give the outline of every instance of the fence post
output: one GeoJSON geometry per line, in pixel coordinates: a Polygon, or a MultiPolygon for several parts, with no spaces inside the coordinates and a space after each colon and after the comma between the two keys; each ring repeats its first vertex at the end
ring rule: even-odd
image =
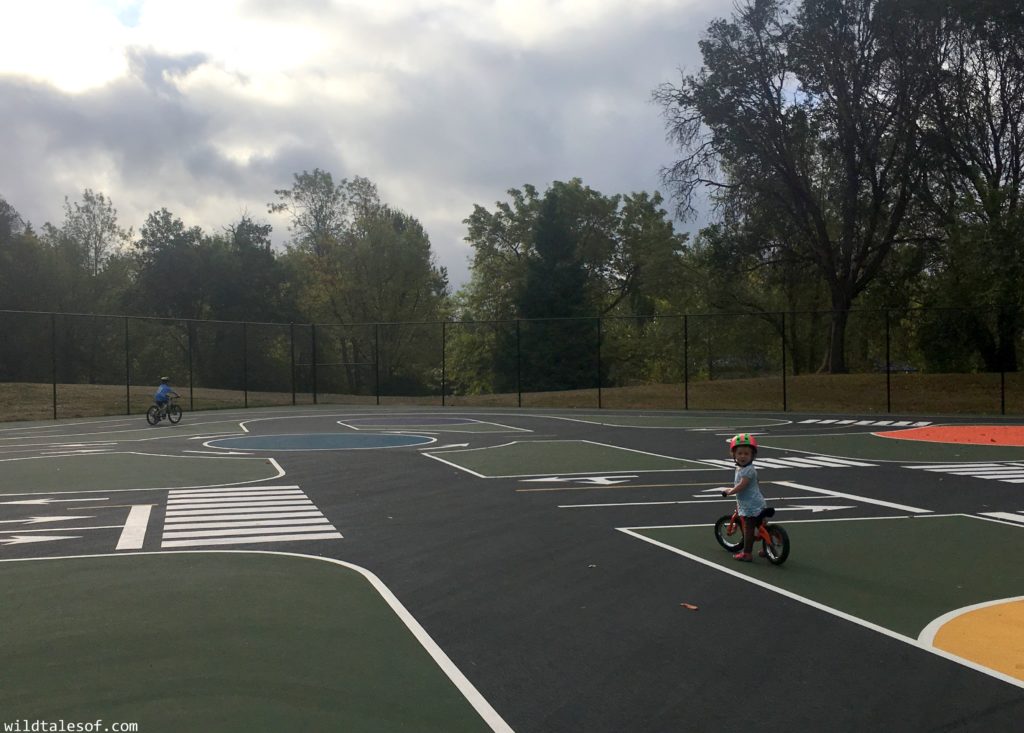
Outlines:
{"type": "Polygon", "coordinates": [[[129,319],[126,315],[123,319],[124,325],[125,368],[126,390],[126,415],[131,415],[130,404],[130,385],[131,381],[130,376],[129,324],[129,319]]]}
{"type": "Polygon", "coordinates": [[[688,348],[688,315],[683,315],[684,356],[684,409],[689,409],[688,388],[689,361],[688,348]]]}
{"type": "Polygon", "coordinates": [[[248,352],[247,345],[247,322],[242,322],[242,365],[243,393],[244,407],[248,408],[248,361],[247,356],[248,352]]]}
{"type": "Polygon", "coordinates": [[[516,383],[517,387],[517,401],[518,407],[522,407],[521,367],[520,330],[521,319],[516,319],[516,373],[517,379],[516,383]]]}
{"type": "Polygon", "coordinates": [[[443,320],[441,323],[442,327],[442,362],[441,385],[441,404],[443,408],[446,404],[446,325],[447,321],[443,320]]]}
{"type": "Polygon", "coordinates": [[[375,376],[375,384],[376,404],[380,406],[380,392],[379,347],[379,324],[375,323],[374,326],[374,339],[375,349],[374,354],[375,376]]]}
{"type": "Polygon", "coordinates": [[[602,388],[601,369],[602,365],[601,360],[602,330],[602,320],[599,316],[597,319],[597,394],[598,408],[602,409],[602,388]]]}
{"type": "Polygon", "coordinates": [[[787,397],[787,377],[786,373],[787,369],[786,354],[786,315],[784,311],[781,314],[781,329],[782,371],[783,412],[786,412],[788,408],[787,397]]]}
{"type": "Polygon", "coordinates": [[[890,317],[889,308],[884,309],[885,319],[885,334],[886,356],[886,389],[887,413],[891,413],[891,354],[890,317]]]}
{"type": "Polygon", "coordinates": [[[311,326],[311,338],[312,360],[312,380],[313,402],[314,405],[318,404],[317,385],[317,364],[316,341],[316,325],[314,322],[311,326]]]}
{"type": "Polygon", "coordinates": [[[187,332],[187,352],[188,364],[189,384],[190,398],[189,396],[190,407],[190,411],[194,411],[194,390],[193,367],[193,320],[186,320],[187,332]]]}
{"type": "Polygon", "coordinates": [[[57,420],[57,367],[56,344],[57,339],[56,334],[56,314],[51,312],[51,364],[52,386],[52,397],[53,419],[57,420]]]}
{"type": "Polygon", "coordinates": [[[295,344],[294,321],[289,324],[290,328],[290,358],[291,380],[291,389],[292,405],[296,406],[296,381],[295,358],[295,344]]]}

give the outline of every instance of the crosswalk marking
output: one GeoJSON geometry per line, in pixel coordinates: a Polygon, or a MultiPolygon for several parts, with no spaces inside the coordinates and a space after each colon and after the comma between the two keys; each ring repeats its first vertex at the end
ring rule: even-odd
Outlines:
{"type": "Polygon", "coordinates": [[[1024,483],[1024,462],[992,462],[988,463],[932,464],[909,465],[903,467],[905,468],[961,476],[973,477],[1009,483],[1024,483]]]}
{"type": "Polygon", "coordinates": [[[840,425],[867,426],[892,427],[923,427],[933,424],[929,421],[919,421],[901,420],[897,421],[891,420],[863,420],[847,419],[843,420],[835,419],[826,419],[814,418],[799,421],[799,424],[840,425]]]}
{"type": "Polygon", "coordinates": [[[1024,514],[1020,513],[1000,512],[985,512],[979,514],[982,516],[1009,521],[1017,523],[1024,524],[1024,514]]]}
{"type": "MultiPolygon", "coordinates": [[[[835,468],[858,467],[873,467],[878,465],[849,459],[843,459],[832,457],[804,456],[802,457],[756,458],[755,465],[759,468],[835,468]]],[[[702,459],[701,463],[730,468],[735,467],[735,461],[724,459],[702,459]]]]}
{"type": "Polygon", "coordinates": [[[298,486],[269,486],[261,487],[189,490],[170,490],[161,543],[162,548],[338,539],[343,537],[298,486]]]}

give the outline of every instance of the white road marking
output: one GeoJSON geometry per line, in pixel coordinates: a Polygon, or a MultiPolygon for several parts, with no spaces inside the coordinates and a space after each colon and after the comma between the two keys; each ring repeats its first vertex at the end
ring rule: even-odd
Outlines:
{"type": "Polygon", "coordinates": [[[115,550],[142,549],[152,509],[152,505],[136,505],[132,506],[115,550]]]}
{"type": "Polygon", "coordinates": [[[918,514],[931,513],[931,510],[923,509],[906,505],[840,492],[808,486],[787,481],[772,481],[771,483],[825,495],[853,500],[900,510],[918,514]]]}

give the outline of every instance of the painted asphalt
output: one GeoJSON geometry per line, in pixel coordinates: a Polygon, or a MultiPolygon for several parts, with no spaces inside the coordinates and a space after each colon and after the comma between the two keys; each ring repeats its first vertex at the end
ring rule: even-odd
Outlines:
{"type": "MultiPolygon", "coordinates": [[[[647,423],[635,414],[499,410],[405,410],[382,414],[378,409],[324,408],[186,414],[180,426],[146,427],[141,417],[0,426],[0,465],[25,479],[0,479],[0,502],[52,500],[43,504],[0,504],[0,520],[13,522],[49,512],[91,516],[96,530],[47,534],[69,539],[5,543],[15,533],[0,534],[0,559],[117,552],[130,506],[154,504],[140,551],[159,551],[170,515],[167,486],[199,486],[205,474],[224,484],[222,465],[230,460],[261,476],[238,478],[292,497],[297,490],[342,538],[254,542],[243,546],[332,557],[365,568],[381,579],[511,728],[520,731],[636,731],[717,730],[741,699],[759,722],[795,730],[1012,730],[1024,714],[1024,689],[619,532],[618,528],[711,523],[730,506],[707,491],[732,480],[724,455],[727,434],[752,429],[763,445],[761,479],[768,497],[801,518],[818,517],[811,505],[854,508],[817,510],[829,518],[905,516],[907,506],[936,514],[1024,513],[1020,484],[916,468],[956,462],[1003,464],[1024,461],[1024,448],[982,446],[983,454],[918,442],[891,453],[893,441],[868,435],[886,427],[856,424],[863,416],[836,416],[836,423],[800,424],[807,416],[658,413],[647,423]],[[357,421],[362,432],[432,425],[422,445],[383,450],[291,451],[245,456],[244,446],[215,443],[241,436],[240,420],[250,436],[345,433],[338,421],[357,421]],[[495,460],[502,472],[489,472],[485,449],[522,441],[587,441],[616,447],[616,454],[660,456],[655,470],[615,466],[598,476],[580,473],[567,443],[547,457],[539,475],[524,456],[495,460]],[[122,450],[144,458],[128,478],[107,460],[122,450]],[[469,434],[459,431],[466,418],[509,428],[469,434]],[[464,451],[475,451],[472,473],[456,460],[464,451]],[[44,491],[26,488],[37,473],[44,491]],[[68,494],[79,481],[91,494],[68,494]]],[[[940,533],[907,549],[920,562],[970,550],[956,535],[940,533]]],[[[765,582],[799,565],[801,549],[799,524],[792,524],[793,557],[782,569],[755,563],[765,582]]],[[[847,551],[839,541],[813,558],[819,573],[840,572],[827,558],[847,551]]],[[[914,417],[913,421],[966,424],[978,421],[914,417]]]]}

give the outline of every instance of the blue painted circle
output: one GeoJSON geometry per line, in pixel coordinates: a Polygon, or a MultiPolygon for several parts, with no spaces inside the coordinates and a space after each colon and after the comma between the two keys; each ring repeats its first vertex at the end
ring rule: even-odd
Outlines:
{"type": "Polygon", "coordinates": [[[247,450],[286,451],[294,451],[372,449],[422,445],[435,441],[427,436],[363,433],[315,433],[310,434],[254,435],[225,438],[210,441],[207,445],[212,447],[247,450]]]}

